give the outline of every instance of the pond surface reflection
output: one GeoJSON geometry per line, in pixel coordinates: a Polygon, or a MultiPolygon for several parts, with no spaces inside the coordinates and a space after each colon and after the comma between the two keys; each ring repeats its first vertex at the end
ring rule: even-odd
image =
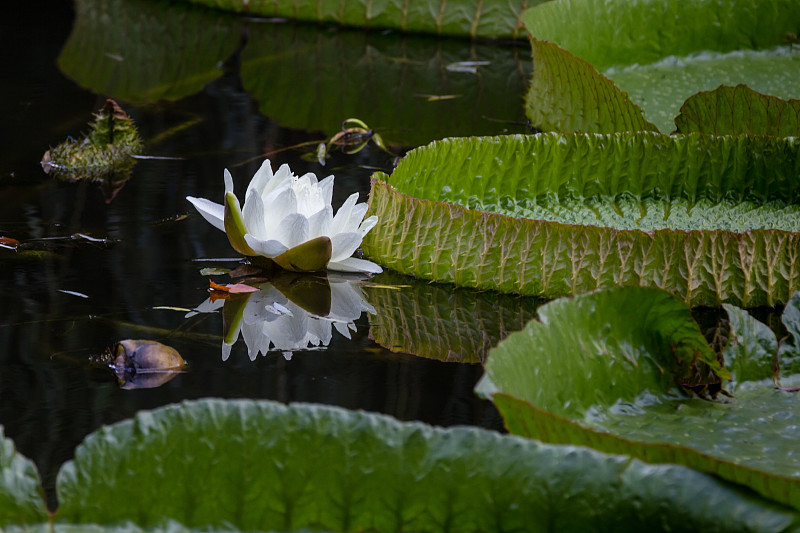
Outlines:
{"type": "MultiPolygon", "coordinates": [[[[0,248],[0,423],[21,452],[36,461],[52,507],[55,473],[87,433],[145,409],[198,397],[258,398],[324,403],[443,425],[468,424],[500,429],[503,425],[493,406],[472,393],[489,346],[534,315],[536,302],[434,286],[389,273],[358,283],[365,300],[354,316],[348,308],[322,342],[282,347],[280,333],[254,347],[226,338],[225,311],[184,316],[208,296],[208,278],[200,270],[209,266],[236,267],[236,263],[215,261],[235,255],[223,235],[195,214],[185,196],[221,197],[223,168],[232,168],[242,191],[268,152],[275,166],[288,162],[295,173],[335,174],[334,207],[356,190],[365,202],[372,170],[391,170],[393,157],[371,146],[354,155],[334,153],[325,166],[304,157],[344,119],[357,115],[378,131],[396,153],[443,135],[487,134],[521,130],[523,89],[530,69],[526,48],[334,30],[326,27],[268,24],[160,2],[77,1],[75,7],[60,1],[28,3],[0,23],[0,53],[5,72],[0,112],[6,119],[0,166],[0,235],[23,242],[17,250],[0,248]],[[109,203],[97,183],[62,183],[43,173],[39,161],[47,148],[84,131],[91,117],[108,97],[116,99],[137,123],[148,155],[175,158],[138,161],[128,182],[109,203]],[[189,368],[159,387],[123,391],[111,370],[90,365],[91,360],[123,339],[150,339],[178,350],[189,368]],[[475,73],[445,69],[458,60],[489,61],[475,73]],[[95,25],[110,21],[132,24],[98,29],[95,25]],[[303,143],[305,151],[284,149],[303,143]],[[440,102],[429,96],[456,96],[440,102]]],[[[315,309],[308,320],[317,324],[331,314],[315,309]]],[[[294,309],[282,300],[276,318],[294,309]]]]}

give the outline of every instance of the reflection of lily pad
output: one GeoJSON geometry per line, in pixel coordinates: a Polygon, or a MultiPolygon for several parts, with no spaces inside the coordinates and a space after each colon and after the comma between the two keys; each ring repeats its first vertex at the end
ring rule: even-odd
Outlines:
{"type": "Polygon", "coordinates": [[[654,134],[628,133],[607,135],[555,134],[442,140],[408,153],[391,175],[374,174],[369,208],[380,220],[361,245],[367,255],[384,266],[425,279],[506,292],[554,297],[619,285],[640,285],[664,288],[695,305],[716,305],[724,301],[746,306],[773,305],[787,301],[800,286],[798,217],[800,141],[792,138],[687,136],[673,137],[654,134]]]}
{"type": "Polygon", "coordinates": [[[511,432],[551,442],[588,445],[605,451],[630,454],[651,462],[678,462],[744,484],[769,497],[800,508],[800,457],[794,452],[799,435],[795,421],[800,415],[796,396],[775,389],[770,380],[740,383],[734,399],[710,401],[683,395],[674,384],[682,380],[674,370],[682,355],[710,353],[686,306],[662,292],[639,288],[619,288],[555,301],[540,308],[539,321],[530,323],[521,333],[511,335],[491,353],[485,377],[478,387],[480,393],[492,396],[511,432]]]}
{"type": "Polygon", "coordinates": [[[241,77],[245,89],[259,101],[260,112],[287,127],[323,132],[328,137],[341,130],[342,121],[349,117],[357,117],[379,132],[387,142],[409,146],[423,144],[434,139],[451,136],[500,134],[510,129],[515,132],[523,131],[524,113],[521,104],[530,73],[529,52],[519,46],[475,44],[417,36],[384,35],[344,30],[326,32],[314,27],[279,24],[263,24],[250,26],[248,42],[242,53],[241,77]],[[467,60],[479,62],[475,73],[456,72],[446,69],[448,65],[467,60]]]}
{"type": "Polygon", "coordinates": [[[545,0],[459,0],[444,2],[437,0],[421,0],[398,2],[387,0],[372,0],[365,2],[350,0],[320,0],[314,3],[295,0],[290,2],[252,2],[248,0],[189,0],[196,3],[243,13],[268,17],[276,17],[370,28],[389,28],[403,31],[475,37],[506,38],[518,38],[524,34],[521,24],[522,11],[528,6],[536,4],[545,0]]]}
{"type": "Polygon", "coordinates": [[[535,316],[535,309],[539,303],[538,299],[499,294],[495,292],[481,292],[465,289],[454,289],[449,285],[432,284],[386,272],[371,280],[378,286],[365,289],[366,297],[375,308],[375,316],[370,318],[370,336],[387,349],[450,362],[473,363],[484,363],[491,348],[513,331],[521,330],[527,322],[535,316]]]}
{"type": "Polygon", "coordinates": [[[222,75],[221,63],[232,55],[241,41],[241,35],[231,23],[236,18],[198,8],[168,3],[139,0],[77,0],[75,4],[76,16],[72,32],[58,59],[59,68],[79,84],[97,93],[136,103],[148,103],[163,99],[174,100],[199,92],[206,84],[222,75]]]}

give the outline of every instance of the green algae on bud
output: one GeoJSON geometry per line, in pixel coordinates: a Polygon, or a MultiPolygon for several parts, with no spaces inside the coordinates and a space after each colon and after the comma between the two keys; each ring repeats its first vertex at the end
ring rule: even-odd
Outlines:
{"type": "Polygon", "coordinates": [[[41,164],[46,173],[51,173],[58,178],[72,181],[81,179],[98,180],[111,179],[114,183],[124,182],[135,163],[133,156],[139,154],[143,147],[141,139],[132,120],[115,101],[108,99],[91,124],[89,133],[79,140],[69,139],[44,154],[41,164]]]}

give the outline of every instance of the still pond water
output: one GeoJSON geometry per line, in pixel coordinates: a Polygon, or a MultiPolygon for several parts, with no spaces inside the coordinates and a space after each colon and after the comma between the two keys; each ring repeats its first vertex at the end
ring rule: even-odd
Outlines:
{"type": "MultiPolygon", "coordinates": [[[[522,99],[531,67],[526,45],[485,44],[237,18],[222,13],[153,1],[26,1],[0,23],[3,81],[0,102],[3,130],[0,157],[0,235],[23,242],[17,250],[0,249],[0,423],[22,453],[36,461],[52,507],[55,472],[85,436],[102,425],[128,418],[140,410],[199,397],[252,398],[323,403],[442,425],[465,424],[500,429],[503,423],[492,405],[472,393],[488,348],[507,332],[519,328],[535,314],[536,301],[436,286],[388,273],[351,287],[366,311],[354,320],[355,331],[310,316],[300,317],[332,335],[327,345],[251,357],[242,337],[223,361],[223,320],[221,311],[185,316],[208,298],[206,267],[234,268],[237,263],[207,260],[235,257],[225,238],[193,212],[186,195],[221,200],[223,168],[230,168],[241,192],[268,152],[276,166],[288,162],[295,173],[336,174],[334,207],[355,190],[366,202],[371,172],[391,169],[395,157],[371,146],[354,155],[335,153],[323,167],[307,155],[346,118],[359,117],[380,133],[396,154],[442,136],[524,132],[522,99]],[[139,160],[129,180],[109,202],[97,183],[62,183],[43,173],[39,161],[47,148],[86,131],[86,124],[109,96],[116,99],[136,122],[147,145],[147,155],[174,158],[139,160]],[[122,389],[109,369],[90,365],[90,360],[122,339],[154,339],[176,348],[190,369],[156,388],[122,389]],[[303,149],[278,150],[307,142],[303,149]]],[[[225,274],[210,279],[229,283],[225,274]]]]}

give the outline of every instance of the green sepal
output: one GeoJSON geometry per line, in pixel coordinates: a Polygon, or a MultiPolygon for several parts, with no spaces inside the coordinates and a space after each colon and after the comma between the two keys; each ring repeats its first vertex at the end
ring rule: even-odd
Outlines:
{"type": "Polygon", "coordinates": [[[330,238],[326,236],[321,236],[305,242],[292,248],[281,254],[273,259],[278,265],[287,270],[298,272],[306,272],[324,270],[327,266],[332,254],[332,246],[330,238]]]}
{"type": "Polygon", "coordinates": [[[248,232],[245,226],[240,206],[237,198],[233,192],[226,192],[224,204],[224,226],[226,234],[231,245],[237,252],[249,256],[255,256],[259,255],[248,246],[244,238],[248,232]]]}

